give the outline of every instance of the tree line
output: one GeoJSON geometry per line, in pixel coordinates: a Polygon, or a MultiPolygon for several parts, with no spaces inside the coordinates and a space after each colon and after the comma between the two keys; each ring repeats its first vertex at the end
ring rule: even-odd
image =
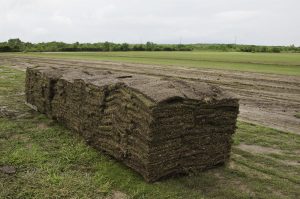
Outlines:
{"type": "Polygon", "coordinates": [[[184,45],[160,44],[156,44],[152,42],[148,42],[145,44],[133,44],[123,43],[121,44],[109,42],[97,43],[80,43],[78,42],[70,44],[62,42],[50,42],[44,43],[46,42],[38,43],[34,44],[29,42],[24,42],[17,38],[18,39],[10,39],[6,42],[0,42],[0,52],[59,52],[94,51],[189,51],[193,50],[191,46],[184,45]]]}
{"type": "Polygon", "coordinates": [[[110,42],[86,43],[81,43],[77,42],[72,44],[61,42],[48,42],[36,43],[24,42],[17,38],[15,39],[10,39],[5,42],[0,42],[0,52],[69,52],[92,51],[102,51],[106,52],[111,51],[193,51],[191,50],[200,51],[210,51],[233,52],[268,52],[272,53],[289,52],[300,52],[300,48],[293,45],[287,46],[260,46],[256,45],[224,44],[157,44],[152,42],[148,42],[144,44],[134,44],[122,43],[122,44],[110,42]]]}
{"type": "Polygon", "coordinates": [[[273,53],[288,52],[297,53],[295,52],[300,52],[300,47],[296,47],[295,45],[285,46],[268,46],[252,45],[232,44],[194,44],[193,46],[194,50],[199,50],[199,51],[203,50],[212,51],[231,52],[249,52],[256,53],[254,52],[267,53],[273,53]]]}

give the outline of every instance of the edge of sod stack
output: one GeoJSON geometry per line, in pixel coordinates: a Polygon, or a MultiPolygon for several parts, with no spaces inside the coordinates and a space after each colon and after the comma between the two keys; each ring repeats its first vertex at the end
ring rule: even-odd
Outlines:
{"type": "Polygon", "coordinates": [[[218,87],[199,82],[192,82],[171,78],[116,72],[94,68],[39,66],[27,68],[26,74],[26,102],[49,117],[62,123],[70,129],[74,130],[82,135],[88,143],[97,149],[105,152],[129,166],[142,175],[146,181],[151,182],[157,181],[163,177],[211,168],[223,164],[229,159],[232,142],[232,136],[235,132],[237,116],[239,111],[238,99],[218,87]]]}

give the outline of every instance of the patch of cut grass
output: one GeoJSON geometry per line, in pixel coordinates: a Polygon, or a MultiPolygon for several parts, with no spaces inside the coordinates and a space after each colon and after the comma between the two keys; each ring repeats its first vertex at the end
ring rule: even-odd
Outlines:
{"type": "Polygon", "coordinates": [[[17,53],[14,55],[46,57],[59,58],[82,59],[93,60],[112,61],[138,63],[147,64],[169,65],[182,66],[201,68],[219,69],[230,70],[245,71],[263,73],[268,73],[288,75],[300,75],[300,53],[254,53],[232,52],[213,52],[193,51],[191,52],[71,52],[43,53],[17,53]]]}
{"type": "Polygon", "coordinates": [[[235,136],[235,144],[243,143],[251,145],[256,145],[278,149],[285,151],[287,153],[300,146],[300,144],[299,135],[292,133],[285,132],[265,127],[252,124],[243,122],[238,122],[238,131],[236,131],[240,133],[235,136]]]}
{"type": "Polygon", "coordinates": [[[238,198],[299,198],[300,182],[300,168],[296,165],[287,165],[284,161],[299,161],[299,150],[300,136],[242,122],[238,122],[238,128],[235,135],[231,161],[225,166],[203,172],[194,173],[189,176],[174,178],[151,184],[146,183],[138,174],[106,155],[89,147],[78,134],[68,130],[59,124],[38,113],[32,111],[24,105],[24,95],[16,94],[24,91],[24,73],[7,67],[0,67],[1,75],[6,78],[0,78],[0,106],[4,105],[18,113],[19,117],[12,118],[0,117],[0,166],[7,165],[14,166],[17,170],[16,174],[8,175],[0,172],[0,198],[104,198],[116,191],[120,191],[132,198],[238,198]],[[238,148],[239,143],[269,147],[282,151],[280,154],[255,154],[238,148]]]}

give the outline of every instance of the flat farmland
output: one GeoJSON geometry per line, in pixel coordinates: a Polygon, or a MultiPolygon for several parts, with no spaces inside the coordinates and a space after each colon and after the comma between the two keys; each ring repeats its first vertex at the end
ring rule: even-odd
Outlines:
{"type": "Polygon", "coordinates": [[[198,68],[208,68],[215,69],[232,70],[267,73],[290,75],[300,75],[300,53],[252,53],[230,52],[197,52],[191,51],[193,52],[91,52],[83,53],[85,52],[65,53],[26,53],[21,55],[61,58],[79,59],[126,62],[133,63],[154,64],[165,65],[188,66],[198,68]]]}
{"type": "Polygon", "coordinates": [[[102,68],[103,70],[107,70],[128,71],[126,72],[181,78],[192,81],[201,81],[216,85],[228,90],[237,95],[240,99],[240,120],[262,125],[277,129],[296,133],[300,133],[300,120],[297,116],[300,111],[300,54],[240,53],[208,52],[99,52],[95,53],[33,53],[11,54],[2,54],[2,60],[3,64],[7,63],[24,69],[29,65],[48,65],[94,67],[102,68]]]}
{"type": "Polygon", "coordinates": [[[94,52],[92,53],[22,53],[0,54],[0,165],[14,165],[17,171],[16,175],[7,175],[0,173],[0,198],[135,198],[300,198],[300,180],[299,176],[300,170],[299,148],[300,142],[300,54],[225,53],[213,52],[94,52]],[[24,105],[24,80],[26,67],[35,65],[96,67],[104,70],[117,71],[178,78],[196,82],[206,82],[232,92],[240,98],[240,112],[230,162],[223,167],[178,178],[167,179],[153,184],[147,184],[134,172],[104,154],[98,152],[85,144],[82,138],[42,115],[34,112],[24,105]]]}

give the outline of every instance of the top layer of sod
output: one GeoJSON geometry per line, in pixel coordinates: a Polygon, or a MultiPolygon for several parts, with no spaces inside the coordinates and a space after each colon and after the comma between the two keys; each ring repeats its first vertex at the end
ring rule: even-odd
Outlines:
{"type": "Polygon", "coordinates": [[[116,84],[120,84],[127,86],[136,91],[142,93],[153,102],[160,103],[176,98],[205,101],[221,100],[226,99],[234,99],[234,96],[218,87],[199,82],[195,83],[178,79],[137,74],[133,74],[122,72],[113,72],[99,69],[89,68],[83,69],[79,67],[40,67],[31,68],[31,70],[40,72],[49,77],[55,77],[57,79],[61,78],[67,81],[72,82],[81,80],[85,82],[99,87],[116,84]]]}

